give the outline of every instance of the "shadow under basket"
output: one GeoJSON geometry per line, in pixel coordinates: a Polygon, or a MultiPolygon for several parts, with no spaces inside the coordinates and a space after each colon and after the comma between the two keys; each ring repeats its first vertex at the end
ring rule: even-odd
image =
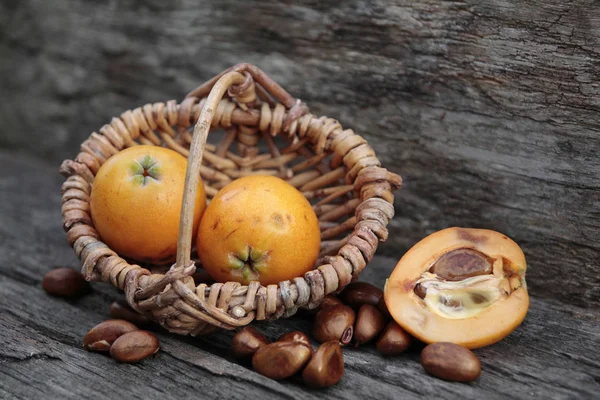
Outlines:
{"type": "Polygon", "coordinates": [[[305,104],[294,98],[257,67],[247,64],[240,64],[228,69],[188,94],[182,102],[170,101],[152,104],[126,111],[85,140],[75,160],[65,160],[59,169],[67,178],[62,187],[62,216],[67,238],[82,263],[82,273],[87,280],[108,282],[123,291],[131,307],[172,332],[193,335],[209,334],[217,328],[232,329],[246,325],[255,320],[274,319],[293,315],[299,307],[310,309],[318,306],[325,295],[340,291],[361,272],[372,258],[380,241],[385,241],[388,235],[387,224],[394,214],[393,191],[401,186],[401,177],[382,168],[370,144],[351,130],[344,130],[337,120],[310,114],[305,104]],[[254,174],[278,176],[298,188],[311,203],[319,219],[321,234],[321,252],[314,269],[295,279],[264,287],[258,281],[243,285],[237,282],[213,283],[199,282],[191,247],[195,189],[184,190],[176,262],[163,273],[153,273],[160,269],[129,263],[101,241],[90,216],[90,195],[95,175],[104,162],[119,151],[138,144],[168,147],[188,157],[186,188],[195,188],[201,175],[209,199],[228,183],[240,177],[254,174]]]}

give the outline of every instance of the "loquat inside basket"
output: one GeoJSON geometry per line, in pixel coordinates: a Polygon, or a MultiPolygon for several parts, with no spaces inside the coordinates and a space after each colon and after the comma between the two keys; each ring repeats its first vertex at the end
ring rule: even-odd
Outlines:
{"type": "Polygon", "coordinates": [[[360,136],[348,129],[344,130],[337,120],[310,114],[305,104],[294,98],[260,69],[250,64],[240,64],[228,69],[191,92],[179,103],[174,100],[146,105],[126,111],[101,128],[82,143],[80,152],[74,160],[64,160],[60,170],[67,178],[62,187],[62,215],[67,238],[82,263],[82,272],[86,279],[107,282],[124,291],[128,302],[133,308],[175,333],[197,335],[210,333],[217,328],[234,329],[255,320],[272,319],[293,315],[299,307],[314,309],[326,295],[340,290],[361,272],[372,258],[380,241],[385,241],[388,235],[387,224],[394,214],[393,191],[401,186],[401,177],[383,168],[370,145],[360,136]],[[203,280],[192,257],[192,227],[193,201],[198,180],[201,175],[209,199],[230,182],[238,178],[254,174],[278,176],[298,188],[311,203],[319,221],[321,232],[321,252],[314,269],[299,278],[264,287],[256,281],[244,286],[237,282],[209,283],[203,280]],[[102,164],[111,156],[128,147],[140,144],[169,147],[189,158],[180,226],[176,263],[171,266],[138,265],[121,257],[101,241],[89,213],[89,199],[95,175],[102,164]]]}

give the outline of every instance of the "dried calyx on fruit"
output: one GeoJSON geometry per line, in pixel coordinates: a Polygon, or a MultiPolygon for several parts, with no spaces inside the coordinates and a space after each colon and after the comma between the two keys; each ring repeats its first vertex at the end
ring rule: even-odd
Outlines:
{"type": "Polygon", "coordinates": [[[450,228],[435,233],[422,240],[406,253],[386,283],[385,300],[391,314],[400,325],[412,334],[425,342],[450,341],[471,348],[484,346],[500,340],[517,327],[525,317],[529,303],[525,280],[526,262],[522,251],[517,244],[504,235],[494,231],[462,228],[450,228]]]}

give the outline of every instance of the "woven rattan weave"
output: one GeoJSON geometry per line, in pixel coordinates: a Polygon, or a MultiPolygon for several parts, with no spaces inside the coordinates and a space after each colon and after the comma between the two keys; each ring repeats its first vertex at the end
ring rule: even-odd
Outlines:
{"type": "Polygon", "coordinates": [[[128,303],[136,310],[175,333],[196,335],[210,333],[217,327],[231,329],[246,325],[252,321],[290,316],[300,307],[315,308],[325,295],[340,290],[361,272],[372,258],[380,241],[385,241],[388,235],[387,224],[394,214],[393,191],[401,186],[401,178],[383,168],[370,145],[351,130],[344,130],[337,120],[310,114],[305,104],[294,98],[257,67],[247,64],[239,64],[225,71],[188,94],[182,102],[171,101],[149,104],[123,113],[101,128],[82,143],[80,152],[74,160],[64,160],[60,172],[68,178],[62,187],[62,215],[67,238],[82,263],[82,274],[89,280],[108,282],[125,292],[128,303]],[[312,203],[320,222],[322,243],[320,257],[315,268],[301,277],[264,287],[256,281],[246,286],[234,282],[208,284],[197,280],[196,264],[191,258],[193,201],[198,179],[201,175],[209,199],[233,179],[254,174],[266,174],[281,177],[300,190],[312,203]],[[122,258],[101,241],[90,216],[89,198],[97,171],[107,159],[123,149],[138,144],[145,144],[169,147],[189,158],[181,220],[176,263],[164,273],[154,273],[159,267],[138,265],[122,258]],[[225,130],[216,143],[207,142],[209,131],[225,130]]]}

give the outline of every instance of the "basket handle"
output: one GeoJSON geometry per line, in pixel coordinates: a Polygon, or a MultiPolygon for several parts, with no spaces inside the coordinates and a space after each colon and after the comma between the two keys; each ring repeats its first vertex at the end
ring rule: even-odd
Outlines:
{"type": "Polygon", "coordinates": [[[211,125],[214,114],[220,101],[229,87],[243,84],[246,78],[243,74],[235,71],[230,71],[219,78],[212,88],[202,109],[198,120],[194,128],[193,137],[190,147],[190,151],[186,173],[180,218],[177,248],[177,254],[176,263],[173,268],[184,268],[191,263],[191,249],[196,191],[200,174],[200,170],[204,147],[211,125]]]}

